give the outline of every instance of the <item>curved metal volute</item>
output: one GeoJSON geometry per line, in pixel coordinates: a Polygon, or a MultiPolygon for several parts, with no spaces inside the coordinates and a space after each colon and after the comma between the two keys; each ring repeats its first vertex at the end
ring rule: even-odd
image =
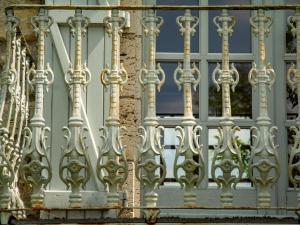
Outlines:
{"type": "MultiPolygon", "coordinates": [[[[297,93],[298,101],[299,103],[300,97],[300,67],[299,69],[300,63],[300,8],[297,8],[294,16],[290,16],[287,21],[291,29],[292,34],[296,37],[297,41],[296,66],[292,63],[287,73],[287,82],[291,89],[297,93]]],[[[300,187],[300,178],[297,174],[300,172],[300,168],[299,166],[300,162],[299,158],[300,154],[300,107],[298,103],[298,114],[295,122],[295,126],[290,127],[290,131],[294,133],[293,137],[294,141],[293,146],[289,150],[290,154],[289,155],[288,171],[289,176],[289,180],[293,183],[295,188],[300,187]]],[[[298,207],[300,207],[300,191],[298,191],[297,197],[298,203],[298,207]]]]}
{"type": "Polygon", "coordinates": [[[103,133],[101,136],[102,141],[102,145],[99,149],[99,156],[97,162],[97,169],[96,167],[97,176],[102,183],[106,186],[107,193],[107,206],[119,206],[119,191],[126,180],[128,175],[128,164],[125,155],[125,145],[124,147],[121,140],[122,134],[126,129],[120,125],[119,114],[119,102],[120,95],[119,93],[123,85],[128,81],[128,75],[122,63],[120,63],[120,36],[122,33],[122,29],[125,24],[125,19],[119,16],[119,10],[112,10],[112,15],[103,19],[106,26],[106,32],[112,37],[112,64],[110,68],[107,64],[101,73],[101,81],[104,86],[110,86],[110,102],[108,118],[106,120],[106,127],[101,129],[103,133]]]}
{"type": "Polygon", "coordinates": [[[217,27],[217,32],[222,38],[222,66],[218,63],[212,74],[212,80],[219,92],[222,87],[222,116],[218,130],[218,135],[215,136],[217,140],[217,144],[215,147],[211,169],[212,178],[221,190],[221,202],[224,207],[228,207],[232,206],[233,200],[233,189],[235,189],[243,174],[242,167],[242,163],[240,150],[237,144],[237,137],[236,132],[239,131],[239,127],[235,126],[231,114],[231,105],[230,86],[233,93],[239,81],[239,74],[232,62],[230,69],[229,58],[229,36],[231,36],[233,32],[233,26],[235,25],[236,21],[235,17],[229,16],[227,10],[223,9],[220,16],[216,16],[213,21],[217,27]],[[233,173],[237,169],[237,174],[233,173]]]}
{"type": "Polygon", "coordinates": [[[275,73],[271,65],[266,63],[265,37],[270,33],[270,28],[272,24],[272,17],[266,16],[264,10],[259,9],[256,16],[252,16],[250,20],[253,32],[258,37],[259,55],[257,66],[253,63],[252,69],[250,71],[248,76],[249,82],[252,86],[257,88],[259,95],[259,115],[256,120],[256,126],[251,128],[253,134],[252,135],[253,143],[251,147],[251,154],[249,164],[249,172],[250,178],[253,183],[258,189],[258,201],[260,207],[269,207],[271,203],[270,189],[277,181],[280,174],[278,154],[277,146],[274,144],[274,140],[276,127],[272,127],[271,120],[268,114],[267,95],[267,89],[271,90],[272,87],[275,81],[275,73]]]}
{"type": "Polygon", "coordinates": [[[187,206],[197,206],[197,199],[195,189],[198,188],[204,177],[205,173],[205,169],[202,150],[202,145],[199,144],[199,139],[201,128],[200,126],[196,126],[196,122],[193,115],[192,102],[192,86],[195,91],[200,82],[201,74],[194,62],[191,68],[190,49],[190,37],[195,34],[196,29],[195,29],[199,22],[199,19],[191,15],[191,11],[186,9],[184,16],[179,16],[176,20],[179,27],[179,31],[184,38],[184,49],[183,66],[180,62],[173,75],[174,81],[180,91],[183,87],[184,99],[184,115],[182,119],[181,127],[177,126],[175,130],[178,132],[177,137],[179,141],[179,144],[176,148],[176,152],[173,170],[174,176],[180,185],[184,190],[184,204],[187,206]],[[178,174],[183,171],[182,175],[178,174]]]}
{"type": "Polygon", "coordinates": [[[65,74],[65,82],[70,88],[72,100],[72,111],[68,123],[68,127],[63,127],[64,137],[66,141],[65,145],[62,148],[62,154],[59,165],[59,175],[61,179],[65,184],[67,188],[71,188],[71,192],[69,198],[70,207],[75,207],[73,208],[81,207],[82,199],[81,189],[84,189],[92,174],[90,158],[87,151],[88,149],[85,143],[86,138],[85,134],[88,128],[84,127],[83,120],[81,114],[82,109],[81,102],[81,89],[85,88],[91,79],[91,74],[85,63],[82,63],[82,39],[86,34],[90,18],[83,16],[81,9],[77,8],[74,16],[67,19],[67,22],[70,27],[70,31],[75,41],[75,57],[73,65],[70,63],[68,69],[65,74]]]}
{"type": "Polygon", "coordinates": [[[35,90],[35,109],[33,117],[31,119],[29,127],[27,131],[29,135],[24,149],[20,167],[20,171],[23,175],[24,179],[32,186],[31,202],[32,208],[40,208],[44,206],[44,191],[47,185],[50,181],[52,177],[52,170],[47,151],[48,147],[46,143],[48,138],[47,133],[50,133],[50,128],[45,126],[45,122],[43,114],[44,102],[44,86],[48,91],[48,86],[52,84],[54,80],[54,75],[49,63],[45,66],[44,62],[45,48],[45,37],[49,31],[50,26],[52,25],[53,21],[44,8],[40,8],[38,15],[31,18],[33,29],[38,38],[37,47],[38,54],[37,55],[37,64],[36,69],[34,63],[32,66],[27,72],[27,81],[31,90],[35,90]]]}

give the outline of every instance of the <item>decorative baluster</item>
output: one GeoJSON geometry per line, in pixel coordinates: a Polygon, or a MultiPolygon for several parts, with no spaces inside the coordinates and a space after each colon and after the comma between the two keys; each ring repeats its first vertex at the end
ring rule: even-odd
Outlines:
{"type": "MultiPolygon", "coordinates": [[[[292,89],[292,90],[296,89],[298,98],[298,116],[296,119],[296,125],[291,127],[290,126],[290,130],[294,131],[295,135],[293,136],[294,140],[294,144],[290,151],[289,166],[289,180],[293,183],[295,187],[300,187],[300,179],[299,175],[300,171],[299,163],[300,163],[299,159],[300,151],[300,8],[297,8],[295,16],[290,16],[287,21],[289,25],[292,29],[291,30],[294,36],[296,35],[297,41],[297,49],[296,60],[297,68],[293,63],[287,73],[287,79],[288,83],[292,89]],[[295,22],[296,28],[294,25],[295,22]]],[[[300,192],[299,190],[297,195],[298,203],[298,208],[300,208],[300,192]]]]}
{"type": "MultiPolygon", "coordinates": [[[[14,170],[14,174],[18,174],[22,155],[23,149],[20,148],[20,143],[24,126],[23,126],[25,118],[26,111],[25,107],[26,101],[26,73],[28,69],[28,65],[29,63],[27,59],[26,58],[26,48],[23,48],[22,52],[21,53],[22,58],[21,59],[21,72],[20,83],[21,81],[20,88],[20,99],[19,97],[20,105],[20,113],[18,121],[18,131],[16,139],[13,148],[14,148],[13,153],[10,160],[12,164],[12,166],[14,170]]],[[[12,208],[18,208],[22,209],[24,208],[24,204],[22,199],[21,198],[18,185],[19,178],[20,177],[16,175],[13,181],[11,190],[12,194],[12,208]]],[[[21,210],[22,211],[17,211],[14,213],[16,218],[25,218],[26,216],[25,211],[21,210]]]]}
{"type": "Polygon", "coordinates": [[[97,163],[97,175],[99,179],[108,189],[107,202],[108,206],[117,206],[119,203],[118,187],[124,183],[128,174],[128,167],[123,146],[121,142],[121,130],[119,116],[119,91],[123,84],[125,84],[128,78],[127,73],[122,64],[120,64],[120,36],[122,32],[122,29],[125,24],[125,19],[119,16],[119,10],[112,10],[112,16],[104,18],[104,23],[106,26],[106,30],[112,38],[112,65],[110,70],[107,64],[106,67],[101,74],[101,81],[104,86],[110,86],[110,101],[109,114],[106,120],[106,128],[102,128],[103,134],[102,136],[103,144],[99,152],[99,157],[97,163]]]}
{"type": "Polygon", "coordinates": [[[86,29],[89,22],[89,18],[82,16],[82,9],[75,9],[75,16],[67,19],[67,22],[71,28],[71,33],[75,40],[75,59],[74,68],[71,63],[65,77],[65,81],[72,91],[73,100],[72,105],[72,113],[69,119],[68,127],[64,127],[63,130],[65,133],[66,145],[63,149],[63,155],[60,161],[60,177],[67,187],[68,189],[71,185],[71,193],[69,197],[70,207],[81,207],[82,196],[80,192],[80,188],[84,188],[91,175],[91,164],[87,152],[87,147],[84,142],[85,138],[86,127],[83,127],[83,120],[81,116],[81,88],[86,86],[90,82],[91,75],[86,65],[81,63],[82,38],[86,33],[86,29]]]}
{"type": "Polygon", "coordinates": [[[49,28],[52,24],[52,18],[47,15],[47,11],[43,8],[41,8],[38,15],[31,18],[32,25],[38,37],[37,49],[38,53],[37,58],[37,70],[34,65],[27,73],[27,81],[30,87],[35,90],[35,105],[34,114],[30,121],[30,128],[25,128],[24,130],[26,138],[26,143],[24,147],[20,171],[25,180],[31,185],[32,189],[31,200],[31,204],[33,208],[39,208],[43,207],[44,201],[44,190],[52,177],[51,165],[48,158],[47,153],[48,146],[47,145],[47,134],[50,130],[50,128],[45,126],[45,120],[43,115],[44,99],[44,86],[48,91],[48,86],[53,83],[54,76],[49,64],[45,67],[44,59],[45,49],[45,37],[49,32],[49,28]]]}
{"type": "Polygon", "coordinates": [[[12,161],[14,157],[14,156],[18,153],[14,152],[15,138],[15,134],[17,126],[19,113],[20,112],[21,104],[20,98],[21,96],[21,88],[20,84],[21,72],[21,66],[23,55],[24,54],[25,54],[22,49],[21,39],[17,39],[17,60],[16,64],[17,66],[17,73],[15,85],[12,94],[13,102],[12,104],[14,107],[12,111],[12,121],[9,122],[12,124],[10,131],[9,139],[6,148],[6,150],[7,158],[8,156],[10,161],[13,165],[12,161]]]}
{"type": "Polygon", "coordinates": [[[233,63],[229,68],[229,37],[233,32],[233,26],[235,25],[236,21],[235,17],[229,16],[227,10],[223,10],[221,16],[216,16],[213,20],[218,29],[217,30],[218,34],[222,37],[222,68],[221,70],[219,63],[213,72],[212,77],[213,81],[216,86],[218,91],[220,91],[220,84],[222,88],[222,117],[220,121],[220,126],[218,129],[219,134],[216,137],[219,143],[215,147],[211,170],[213,180],[217,183],[219,188],[222,188],[221,201],[224,207],[232,207],[233,197],[232,189],[235,189],[242,176],[242,163],[240,151],[237,145],[236,138],[237,140],[236,131],[240,130],[236,125],[235,127],[231,113],[230,86],[233,93],[239,81],[239,75],[233,63]],[[221,171],[221,175],[215,177],[219,170],[221,171]],[[238,174],[234,174],[236,170],[238,174]]]}
{"type": "MultiPolygon", "coordinates": [[[[145,190],[145,206],[151,208],[155,208],[157,204],[158,195],[155,191],[165,178],[166,174],[166,164],[162,153],[163,149],[160,140],[163,127],[158,125],[158,120],[156,114],[156,86],[159,91],[165,80],[165,74],[159,64],[156,65],[155,59],[156,45],[156,37],[159,33],[159,29],[162,25],[163,21],[163,17],[156,17],[154,10],[149,10],[148,16],[142,18],[141,23],[144,29],[145,34],[148,39],[148,64],[141,69],[139,76],[140,83],[146,87],[147,95],[147,109],[146,116],[144,120],[144,125],[139,128],[142,141],[137,157],[136,168],[136,176],[145,190]],[[158,78],[160,74],[161,78],[158,78]],[[157,159],[160,160],[158,163],[157,159]],[[161,173],[160,175],[156,173],[161,173]]],[[[151,218],[155,219],[159,212],[157,209],[149,209],[144,211],[145,217],[151,220],[151,218]]]]}
{"type": "Polygon", "coordinates": [[[251,153],[249,171],[250,178],[254,185],[258,187],[259,189],[258,199],[260,207],[269,207],[271,202],[271,197],[269,189],[278,180],[280,171],[278,158],[277,147],[274,143],[275,132],[278,127],[272,126],[271,120],[268,115],[267,94],[267,85],[270,91],[275,81],[275,73],[270,64],[266,64],[265,43],[265,35],[268,35],[272,21],[271,17],[265,15],[264,10],[259,9],[256,16],[250,17],[250,23],[253,29],[253,34],[258,35],[259,47],[259,54],[258,67],[254,64],[248,75],[249,81],[254,88],[258,85],[259,101],[259,115],[256,121],[256,125],[250,129],[253,133],[252,137],[254,142],[251,148],[251,153]]]}
{"type": "Polygon", "coordinates": [[[13,119],[17,119],[17,115],[19,110],[19,104],[20,102],[18,101],[20,92],[20,88],[19,83],[21,68],[21,39],[19,38],[17,39],[16,40],[16,58],[14,64],[14,66],[16,70],[15,82],[14,83],[11,87],[9,92],[10,92],[8,108],[8,113],[5,130],[4,141],[4,146],[5,154],[10,163],[11,163],[10,159],[12,155],[14,142],[14,134],[16,125],[16,121],[13,119]]]}
{"type": "Polygon", "coordinates": [[[179,126],[175,128],[179,133],[178,137],[179,141],[179,146],[177,146],[174,167],[174,174],[177,180],[180,184],[182,188],[185,187],[184,200],[185,206],[195,206],[197,198],[193,187],[198,187],[203,179],[205,174],[205,169],[202,151],[202,145],[199,144],[199,132],[203,129],[199,126],[195,126],[196,124],[192,108],[192,84],[195,91],[200,81],[200,72],[194,63],[191,69],[190,54],[190,37],[195,34],[196,30],[195,29],[199,22],[198,18],[191,15],[191,10],[186,10],[184,16],[177,17],[176,21],[180,28],[181,35],[184,35],[184,56],[183,69],[180,63],[174,73],[174,79],[180,91],[183,85],[184,101],[184,117],[182,120],[182,127],[179,126]],[[179,170],[183,170],[185,174],[179,177],[179,170]],[[180,158],[184,158],[183,162],[178,161],[180,158]]]}
{"type": "MultiPolygon", "coordinates": [[[[6,22],[6,29],[7,27],[6,38],[7,43],[6,46],[6,62],[3,73],[1,79],[1,90],[0,101],[1,105],[0,110],[0,208],[7,208],[10,200],[10,193],[9,188],[13,181],[14,177],[14,172],[11,164],[6,154],[6,145],[8,144],[9,132],[9,120],[7,123],[8,127],[4,125],[3,117],[4,111],[5,106],[13,101],[13,97],[9,102],[6,102],[8,91],[10,96],[13,91],[14,86],[16,82],[17,72],[15,67],[16,57],[16,29],[19,24],[19,18],[15,17],[12,9],[8,9],[6,12],[7,19],[6,22]]],[[[11,118],[11,111],[9,110],[7,118],[11,118]]]]}

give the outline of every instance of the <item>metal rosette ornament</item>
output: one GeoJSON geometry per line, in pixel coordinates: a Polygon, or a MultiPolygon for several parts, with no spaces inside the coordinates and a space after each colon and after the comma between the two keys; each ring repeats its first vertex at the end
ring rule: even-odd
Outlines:
{"type": "Polygon", "coordinates": [[[202,148],[203,146],[199,144],[200,132],[203,129],[199,126],[196,126],[196,122],[193,115],[192,102],[192,84],[195,91],[200,81],[200,72],[194,63],[191,69],[190,50],[190,41],[191,35],[194,35],[196,31],[195,28],[199,23],[199,19],[191,14],[191,10],[186,10],[184,16],[177,17],[176,21],[180,28],[181,35],[184,35],[184,50],[183,69],[181,63],[174,72],[174,80],[180,91],[183,85],[184,101],[184,115],[182,121],[182,127],[178,126],[176,130],[178,133],[179,144],[176,151],[174,166],[174,175],[177,180],[185,191],[184,194],[184,204],[187,206],[196,206],[197,198],[194,188],[199,186],[204,177],[205,173],[204,158],[203,159],[202,148]],[[184,175],[179,176],[180,170],[184,170],[184,175]],[[184,158],[182,163],[180,159],[184,158]]]}
{"type": "MultiPolygon", "coordinates": [[[[297,37],[297,49],[296,58],[297,68],[293,63],[287,73],[287,80],[289,85],[294,92],[295,88],[298,98],[298,102],[300,102],[300,8],[297,8],[295,16],[290,16],[287,21],[289,26],[291,27],[292,34],[297,37]]],[[[290,154],[288,168],[290,181],[294,184],[295,188],[300,186],[300,162],[299,158],[300,154],[300,106],[298,103],[298,117],[296,118],[296,122],[295,126],[290,127],[290,130],[296,134],[293,136],[294,140],[294,144],[290,150],[290,154]]],[[[300,192],[299,190],[297,195],[298,203],[298,208],[300,208],[300,192]]]]}
{"type": "Polygon", "coordinates": [[[224,207],[228,207],[232,206],[233,200],[233,195],[232,190],[235,189],[243,174],[242,167],[241,153],[237,144],[237,137],[236,132],[239,131],[239,127],[235,126],[233,120],[231,112],[230,87],[234,93],[235,88],[239,81],[239,74],[233,64],[231,64],[231,69],[229,62],[229,37],[233,32],[233,26],[235,25],[236,21],[235,17],[229,16],[227,10],[223,10],[220,16],[216,16],[213,21],[217,27],[217,31],[223,42],[222,47],[222,69],[219,63],[213,72],[212,77],[213,81],[219,92],[222,87],[222,117],[220,121],[220,126],[218,129],[219,134],[216,136],[218,143],[215,147],[211,170],[212,177],[222,191],[221,196],[221,202],[224,207]]]}
{"type": "MultiPolygon", "coordinates": [[[[8,208],[11,199],[10,188],[13,182],[15,175],[13,167],[10,161],[10,157],[7,153],[7,145],[9,141],[9,131],[10,121],[6,121],[6,125],[4,122],[4,117],[3,117],[6,105],[11,105],[13,99],[12,94],[14,90],[16,84],[17,76],[17,71],[15,66],[16,62],[16,29],[19,25],[20,21],[17,17],[15,17],[12,9],[8,9],[6,12],[6,53],[6,62],[3,68],[4,68],[1,78],[0,103],[0,208],[8,208]],[[10,100],[7,101],[8,96],[10,96],[10,100]]],[[[9,107],[8,118],[11,118],[12,111],[12,107],[9,107]]]]}
{"type": "Polygon", "coordinates": [[[72,112],[68,123],[68,127],[64,127],[63,130],[65,134],[66,143],[65,147],[62,147],[63,153],[59,166],[59,174],[61,179],[66,185],[68,190],[71,186],[71,192],[69,198],[70,207],[76,208],[81,207],[82,198],[82,194],[80,193],[80,189],[85,187],[91,176],[91,163],[87,151],[87,147],[85,143],[86,136],[85,135],[87,128],[83,126],[83,120],[81,114],[81,88],[86,86],[89,82],[91,78],[90,72],[86,66],[86,64],[82,64],[81,60],[82,42],[82,38],[86,33],[86,29],[89,22],[89,18],[82,16],[82,9],[75,9],[75,16],[67,19],[67,22],[71,28],[71,33],[75,40],[75,60],[74,67],[71,63],[65,75],[65,82],[71,88],[72,104],[72,112]]]}
{"type": "Polygon", "coordinates": [[[32,67],[27,73],[27,81],[32,90],[34,89],[35,95],[35,103],[34,114],[30,121],[30,126],[24,129],[26,142],[23,150],[23,154],[21,163],[20,172],[24,178],[24,180],[28,182],[32,188],[31,201],[31,206],[34,208],[42,208],[44,205],[44,190],[52,177],[52,171],[47,152],[48,147],[47,145],[48,133],[50,132],[50,128],[45,126],[45,120],[43,115],[44,101],[44,87],[48,91],[48,86],[53,83],[54,75],[48,63],[45,69],[44,59],[45,49],[45,36],[49,33],[49,29],[53,22],[52,18],[47,15],[47,11],[43,8],[40,8],[38,16],[31,17],[31,22],[35,32],[36,32],[38,38],[37,45],[37,65],[36,70],[34,64],[32,67]]]}
{"type": "Polygon", "coordinates": [[[276,183],[279,177],[280,173],[278,156],[277,147],[274,143],[275,133],[278,127],[272,126],[271,120],[268,114],[267,89],[270,91],[275,81],[275,72],[270,64],[266,64],[265,41],[265,36],[270,32],[270,28],[272,24],[272,17],[266,16],[264,10],[259,9],[256,16],[251,16],[250,21],[254,34],[258,36],[259,48],[258,68],[255,63],[249,73],[248,77],[249,81],[253,88],[258,88],[259,98],[259,115],[256,120],[256,126],[251,127],[253,143],[251,147],[251,153],[249,165],[249,172],[250,178],[253,183],[258,189],[258,199],[260,207],[270,207],[271,202],[270,187],[276,183]]]}
{"type": "Polygon", "coordinates": [[[112,16],[104,18],[104,23],[106,26],[106,30],[112,39],[112,64],[110,70],[107,64],[100,76],[103,86],[110,86],[110,101],[109,114],[106,120],[106,128],[102,128],[103,134],[101,137],[103,140],[103,144],[99,151],[99,157],[97,163],[97,175],[100,181],[106,186],[108,191],[107,200],[107,206],[119,206],[119,197],[118,190],[127,178],[128,172],[128,167],[124,147],[121,141],[121,132],[124,127],[120,127],[119,110],[119,102],[120,90],[127,81],[128,77],[127,73],[122,64],[120,64],[120,36],[125,23],[125,18],[119,16],[119,10],[112,10],[112,16]]]}
{"type": "MultiPolygon", "coordinates": [[[[156,47],[156,37],[159,33],[159,29],[163,23],[163,17],[155,17],[155,13],[153,10],[149,10],[148,15],[142,18],[141,23],[148,42],[148,63],[144,65],[140,72],[139,77],[140,82],[147,92],[147,109],[146,116],[144,119],[144,126],[139,127],[141,142],[141,147],[139,145],[136,164],[136,176],[144,189],[145,193],[145,207],[152,208],[156,208],[158,199],[158,195],[155,191],[165,178],[166,174],[166,164],[162,153],[163,147],[161,144],[161,133],[163,130],[163,126],[158,126],[158,119],[156,115],[156,87],[159,91],[165,80],[165,74],[159,64],[156,65],[155,57],[156,47]],[[155,160],[159,157],[159,161],[155,160]]],[[[156,218],[159,212],[158,209],[149,209],[144,211],[145,217],[150,220],[156,218]]]]}

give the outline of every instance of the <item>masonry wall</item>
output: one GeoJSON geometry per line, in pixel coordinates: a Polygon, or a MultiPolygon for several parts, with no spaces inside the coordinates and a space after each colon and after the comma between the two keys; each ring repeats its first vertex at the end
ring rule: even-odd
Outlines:
{"type": "MultiPolygon", "coordinates": [[[[128,200],[129,206],[140,205],[140,185],[135,176],[134,162],[139,142],[138,131],[137,133],[138,128],[141,124],[141,87],[139,83],[137,74],[141,67],[142,49],[142,31],[140,23],[140,20],[142,13],[141,11],[130,11],[130,28],[125,29],[121,39],[121,59],[128,73],[128,83],[124,87],[123,91],[121,94],[120,104],[121,124],[127,127],[127,134],[124,135],[124,143],[126,146],[126,152],[129,168],[129,175],[127,180],[123,187],[123,190],[128,192],[128,200]]],[[[142,5],[142,0],[121,0],[121,5],[142,5]]],[[[139,217],[139,210],[132,210],[125,216],[135,217],[139,217]]]]}

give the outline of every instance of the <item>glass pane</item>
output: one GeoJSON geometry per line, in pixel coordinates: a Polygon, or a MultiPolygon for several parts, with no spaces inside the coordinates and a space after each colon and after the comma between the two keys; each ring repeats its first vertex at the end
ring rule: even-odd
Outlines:
{"type": "MultiPolygon", "coordinates": [[[[251,37],[251,28],[249,23],[249,19],[252,13],[248,10],[244,10],[242,11],[230,11],[228,12],[230,16],[235,16],[237,20],[236,24],[233,28],[233,33],[229,40],[230,53],[247,53],[252,52],[251,37]]],[[[221,14],[221,11],[209,11],[209,52],[214,53],[218,53],[222,52],[222,40],[219,36],[217,32],[217,28],[213,22],[213,18],[221,14]]],[[[237,5],[246,4],[251,4],[251,1],[247,0],[243,1],[237,0],[224,0],[212,1],[212,0],[208,2],[211,5],[229,5],[233,4],[237,5]]]]}
{"type": "MultiPolygon", "coordinates": [[[[239,137],[237,139],[237,143],[241,153],[241,156],[243,164],[243,173],[241,182],[236,186],[240,187],[251,187],[251,184],[249,178],[248,170],[251,150],[250,146],[251,138],[251,134],[250,129],[242,129],[235,134],[239,137]]],[[[216,137],[218,134],[218,130],[216,129],[209,129],[208,134],[208,142],[209,146],[208,157],[209,161],[208,162],[208,170],[209,186],[217,186],[215,182],[212,180],[211,169],[214,151],[214,146],[218,145],[217,144],[217,140],[216,137]]],[[[216,176],[222,175],[222,172],[219,170],[216,171],[216,176]]],[[[234,170],[231,175],[238,175],[238,172],[234,170]]],[[[220,159],[221,161],[221,157],[219,157],[220,159]]]]}
{"type": "MultiPolygon", "coordinates": [[[[287,129],[287,133],[288,147],[288,160],[290,160],[290,156],[291,150],[294,144],[295,143],[294,138],[293,136],[297,134],[293,131],[289,129],[287,129]]],[[[300,155],[298,154],[294,157],[293,164],[299,162],[300,160],[300,155]]],[[[295,170],[293,170],[293,174],[299,176],[300,176],[300,174],[295,170]]],[[[289,187],[294,187],[294,185],[289,179],[289,187]]]]}
{"type": "MultiPolygon", "coordinates": [[[[231,98],[232,116],[236,117],[247,118],[252,118],[252,90],[251,86],[248,81],[248,73],[251,68],[251,62],[239,62],[234,64],[239,74],[240,79],[238,84],[235,89],[235,92],[231,92],[231,98]]],[[[221,89],[218,93],[216,87],[212,81],[212,73],[216,66],[216,63],[209,63],[209,116],[214,117],[218,117],[222,116],[222,95],[221,89]]]]}
{"type": "MultiPolygon", "coordinates": [[[[176,182],[175,177],[173,171],[174,164],[176,151],[176,146],[179,144],[178,139],[176,136],[177,134],[174,128],[165,128],[164,133],[163,146],[164,144],[164,156],[166,164],[167,171],[166,176],[165,182],[176,182]]],[[[183,175],[183,172],[182,174],[179,175],[183,175]]]]}
{"type": "MultiPolygon", "coordinates": [[[[165,83],[162,87],[160,92],[157,92],[157,115],[164,117],[167,116],[182,116],[184,111],[183,96],[183,92],[178,90],[178,88],[174,82],[173,75],[174,72],[178,65],[177,63],[161,63],[161,66],[164,71],[166,75],[166,79],[165,83]]],[[[199,102],[199,95],[198,88],[196,92],[192,91],[193,99],[193,112],[195,117],[198,117],[199,107],[198,108],[199,102]]]]}
{"type": "MultiPolygon", "coordinates": [[[[295,37],[292,35],[290,26],[286,25],[286,53],[296,53],[296,37],[295,37]]],[[[285,0],[286,4],[299,4],[300,2],[299,0],[285,0]]],[[[294,14],[296,13],[292,10],[286,10],[286,18],[290,16],[296,15],[294,14]]]]}
{"type": "MultiPolygon", "coordinates": [[[[296,92],[296,90],[293,91],[291,87],[287,84],[286,87],[286,99],[287,119],[295,119],[298,115],[298,98],[296,92]]],[[[291,62],[290,62],[286,64],[286,74],[291,65],[291,62]]]]}
{"type": "MultiPolygon", "coordinates": [[[[158,10],[157,13],[158,16],[162,16],[164,19],[164,23],[162,27],[159,35],[157,39],[157,52],[183,52],[183,38],[179,32],[179,27],[176,22],[176,17],[184,15],[184,11],[180,10],[170,11],[158,10]],[[170,42],[170,36],[173,39],[170,42]]],[[[198,0],[157,0],[157,4],[162,5],[198,5],[198,0]]],[[[191,52],[199,52],[199,30],[197,26],[195,35],[191,39],[191,52]]],[[[192,16],[198,16],[198,11],[192,11],[192,16]]]]}

